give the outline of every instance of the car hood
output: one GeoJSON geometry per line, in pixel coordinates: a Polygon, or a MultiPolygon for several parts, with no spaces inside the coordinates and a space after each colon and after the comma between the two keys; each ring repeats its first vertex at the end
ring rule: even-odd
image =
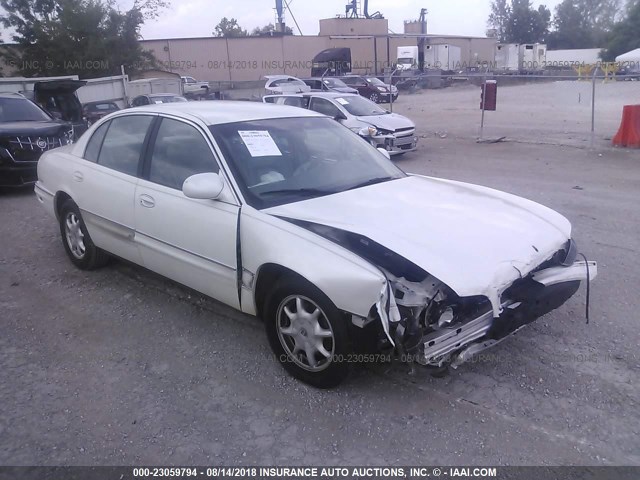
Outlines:
{"type": "Polygon", "coordinates": [[[460,296],[486,295],[496,311],[500,311],[500,294],[517,279],[526,275],[564,246],[571,234],[571,226],[567,219],[553,210],[528,200],[484,187],[447,180],[418,176],[409,177],[327,196],[270,208],[265,213],[287,219],[302,220],[351,232],[368,238],[395,252],[444,282],[460,296]]]}
{"type": "Polygon", "coordinates": [[[415,128],[415,124],[407,118],[401,115],[393,113],[388,114],[367,116],[357,116],[356,118],[361,121],[375,126],[376,127],[384,130],[393,131],[400,129],[415,128]]]}
{"type": "Polygon", "coordinates": [[[54,135],[65,129],[61,127],[71,128],[67,122],[51,120],[53,121],[34,121],[6,122],[0,123],[0,136],[43,136],[54,135]]]}

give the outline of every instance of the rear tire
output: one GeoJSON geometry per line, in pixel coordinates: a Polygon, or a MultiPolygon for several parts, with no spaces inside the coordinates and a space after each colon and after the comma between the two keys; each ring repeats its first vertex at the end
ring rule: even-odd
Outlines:
{"type": "Polygon", "coordinates": [[[292,376],[317,388],[332,388],[341,383],[349,373],[349,355],[351,348],[345,317],[321,291],[300,277],[289,277],[278,282],[266,301],[264,320],[269,343],[277,359],[292,376]]]}
{"type": "Polygon", "coordinates": [[[60,228],[63,245],[68,256],[72,263],[81,270],[91,270],[104,266],[109,262],[110,258],[107,253],[95,246],[90,237],[78,207],[73,200],[69,199],[62,204],[59,217],[60,221],[60,228]]]}

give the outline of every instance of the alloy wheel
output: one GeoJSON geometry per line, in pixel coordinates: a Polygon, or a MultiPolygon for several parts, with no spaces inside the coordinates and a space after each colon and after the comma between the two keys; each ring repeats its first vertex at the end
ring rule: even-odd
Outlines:
{"type": "Polygon", "coordinates": [[[285,298],[280,304],[277,311],[277,332],[280,343],[291,360],[300,367],[308,371],[315,372],[322,371],[331,364],[335,349],[335,343],[334,334],[330,324],[321,308],[309,298],[299,295],[292,295],[285,298]]]}

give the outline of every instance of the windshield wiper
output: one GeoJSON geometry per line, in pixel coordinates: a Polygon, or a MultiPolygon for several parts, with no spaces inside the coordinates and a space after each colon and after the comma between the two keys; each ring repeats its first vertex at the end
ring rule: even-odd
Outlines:
{"type": "Polygon", "coordinates": [[[283,195],[292,194],[306,196],[327,195],[332,194],[337,192],[327,190],[312,188],[294,188],[290,189],[284,189],[268,191],[259,193],[260,196],[277,195],[283,195]]]}
{"type": "Polygon", "coordinates": [[[368,186],[385,182],[396,179],[395,177],[380,177],[378,178],[373,178],[358,184],[352,186],[346,189],[347,190],[351,190],[368,186]]]}

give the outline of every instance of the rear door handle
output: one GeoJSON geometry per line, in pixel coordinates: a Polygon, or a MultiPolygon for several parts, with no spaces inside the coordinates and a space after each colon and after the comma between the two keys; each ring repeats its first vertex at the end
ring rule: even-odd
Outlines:
{"type": "Polygon", "coordinates": [[[73,174],[73,180],[77,182],[82,182],[84,178],[82,173],[78,171],[75,171],[73,174]]]}
{"type": "Polygon", "coordinates": [[[141,206],[145,207],[146,208],[152,208],[155,206],[155,202],[154,198],[149,195],[145,194],[141,194],[139,198],[141,206]]]}

